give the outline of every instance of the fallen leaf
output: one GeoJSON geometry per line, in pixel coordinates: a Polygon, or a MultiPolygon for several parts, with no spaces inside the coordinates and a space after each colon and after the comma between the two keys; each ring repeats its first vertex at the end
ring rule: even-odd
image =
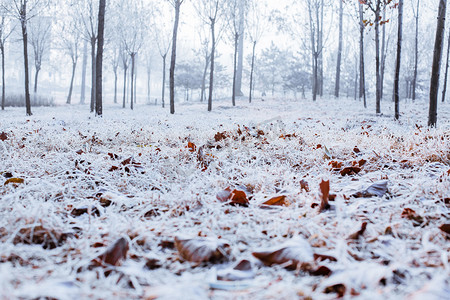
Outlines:
{"type": "Polygon", "coordinates": [[[336,284],[325,288],[324,293],[328,294],[331,293],[336,293],[338,297],[339,298],[340,298],[344,297],[346,290],[346,288],[344,284],[336,284]]]}
{"type": "Polygon", "coordinates": [[[290,202],[286,201],[286,196],[282,195],[280,196],[274,197],[268,200],[261,205],[276,206],[288,206],[290,202]]]}
{"type": "Polygon", "coordinates": [[[359,239],[359,237],[363,235],[365,231],[367,226],[367,222],[363,222],[361,226],[361,229],[360,229],[356,232],[350,235],[349,236],[347,239],[351,239],[355,240],[359,239]]]}
{"type": "Polygon", "coordinates": [[[261,261],[268,266],[277,265],[281,265],[288,269],[294,270],[298,268],[306,271],[310,270],[311,264],[314,260],[313,253],[312,249],[308,242],[301,240],[295,243],[298,245],[291,245],[279,248],[271,249],[264,251],[253,252],[252,255],[261,261]]]}
{"type": "Polygon", "coordinates": [[[450,234],[450,224],[442,224],[439,228],[439,229],[448,234],[450,234]]]}
{"type": "Polygon", "coordinates": [[[246,207],[249,205],[249,201],[247,197],[245,192],[237,189],[231,190],[229,187],[224,190],[219,192],[216,196],[217,199],[222,202],[227,202],[227,204],[232,205],[237,205],[246,207]]]}
{"type": "Polygon", "coordinates": [[[375,197],[373,196],[381,197],[387,193],[388,189],[388,181],[384,180],[383,181],[379,181],[375,183],[370,186],[365,190],[354,194],[352,196],[356,198],[362,198],[360,197],[366,198],[375,197]]]}
{"type": "Polygon", "coordinates": [[[6,180],[4,184],[5,185],[12,183],[19,184],[20,184],[24,183],[24,179],[20,178],[10,178],[6,180]]]}
{"type": "Polygon", "coordinates": [[[0,140],[3,141],[7,140],[8,139],[8,135],[4,132],[0,133],[0,140]]]}
{"type": "Polygon", "coordinates": [[[324,266],[319,266],[319,267],[315,269],[309,270],[309,274],[313,276],[329,276],[333,273],[332,272],[328,267],[324,266]]]}
{"type": "Polygon", "coordinates": [[[234,267],[221,270],[217,272],[217,280],[228,281],[235,281],[251,279],[255,277],[255,272],[253,271],[251,262],[247,260],[241,260],[241,261],[234,266],[234,267]]]}
{"type": "Polygon", "coordinates": [[[187,239],[183,239],[175,238],[175,245],[181,257],[185,260],[198,263],[205,262],[210,262],[214,263],[226,259],[230,249],[230,246],[227,242],[215,239],[207,238],[187,239]]]}
{"type": "Polygon", "coordinates": [[[36,244],[41,245],[45,249],[53,249],[57,247],[62,245],[65,240],[67,239],[68,235],[57,231],[53,229],[48,229],[41,225],[36,226],[28,227],[21,228],[12,241],[14,245],[19,244],[29,244],[27,245],[36,244]]]}
{"type": "Polygon", "coordinates": [[[330,189],[329,180],[327,181],[322,180],[319,186],[320,186],[321,196],[321,203],[319,208],[319,212],[321,212],[330,208],[330,206],[328,202],[329,198],[329,193],[330,189]]]}
{"type": "Polygon", "coordinates": [[[306,190],[304,191],[308,192],[310,191],[308,182],[305,180],[301,180],[300,183],[301,190],[306,190]]]}
{"type": "Polygon", "coordinates": [[[187,148],[188,148],[190,152],[196,152],[197,147],[196,146],[194,143],[190,142],[188,142],[187,148]]]}
{"type": "Polygon", "coordinates": [[[332,262],[336,262],[338,260],[335,257],[327,255],[319,254],[315,253],[313,256],[315,261],[321,261],[328,260],[332,262]]]}
{"type": "Polygon", "coordinates": [[[97,258],[92,261],[93,266],[101,266],[108,265],[117,266],[119,265],[121,260],[126,258],[127,253],[129,248],[128,242],[125,238],[121,237],[123,238],[118,239],[111,247],[107,249],[105,253],[101,255],[97,258]]]}
{"type": "Polygon", "coordinates": [[[90,213],[90,215],[94,216],[100,216],[100,211],[94,206],[89,207],[85,206],[85,207],[74,208],[71,212],[71,215],[76,217],[81,215],[90,213]]]}
{"type": "Polygon", "coordinates": [[[417,226],[423,223],[423,217],[422,217],[419,215],[413,210],[409,208],[404,208],[401,215],[402,218],[405,218],[413,221],[414,225],[417,226]]]}
{"type": "Polygon", "coordinates": [[[215,142],[218,142],[227,138],[228,136],[227,132],[217,132],[214,137],[215,142]]]}
{"type": "Polygon", "coordinates": [[[341,176],[352,175],[358,174],[361,170],[361,168],[360,167],[352,166],[351,166],[343,168],[340,172],[341,176]]]}

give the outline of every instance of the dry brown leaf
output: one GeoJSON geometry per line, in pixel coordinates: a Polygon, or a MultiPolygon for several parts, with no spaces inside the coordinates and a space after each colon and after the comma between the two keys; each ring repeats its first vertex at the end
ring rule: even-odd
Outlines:
{"type": "Polygon", "coordinates": [[[361,168],[360,167],[352,166],[351,166],[343,168],[340,172],[341,176],[352,175],[358,174],[361,170],[361,168]]]}
{"type": "Polygon", "coordinates": [[[7,140],[8,139],[8,135],[4,132],[0,133],[0,140],[3,141],[7,140]]]}
{"type": "Polygon", "coordinates": [[[228,281],[234,281],[251,279],[255,277],[255,273],[253,270],[251,262],[247,260],[242,260],[233,267],[218,271],[217,276],[217,280],[228,281]]]}
{"type": "Polygon", "coordinates": [[[337,260],[335,257],[327,255],[319,254],[315,253],[313,256],[315,261],[321,261],[328,260],[334,262],[338,261],[337,260]]]}
{"type": "Polygon", "coordinates": [[[356,198],[362,198],[360,197],[366,198],[375,197],[373,196],[381,197],[388,192],[388,182],[387,180],[383,180],[375,183],[370,186],[365,190],[354,194],[352,196],[356,198]]]}
{"type": "Polygon", "coordinates": [[[402,218],[405,218],[410,220],[413,221],[414,225],[417,226],[423,223],[423,217],[422,217],[419,215],[413,210],[409,208],[404,208],[401,215],[402,218]]]}
{"type": "Polygon", "coordinates": [[[196,146],[194,143],[190,142],[188,142],[187,148],[188,148],[190,152],[196,152],[197,147],[196,146]]]}
{"type": "Polygon", "coordinates": [[[450,234],[450,224],[442,224],[439,228],[439,229],[448,234],[450,234]]]}
{"type": "Polygon", "coordinates": [[[175,238],[175,245],[181,257],[185,260],[198,263],[205,262],[210,262],[214,263],[226,259],[230,249],[230,246],[227,242],[215,239],[202,238],[192,239],[183,239],[175,238]]]}
{"type": "Polygon", "coordinates": [[[245,192],[237,189],[232,190],[229,187],[224,190],[220,191],[216,196],[217,199],[222,202],[227,202],[227,204],[231,205],[235,205],[247,207],[249,205],[249,201],[247,197],[245,192]]]}
{"type": "Polygon", "coordinates": [[[310,245],[306,241],[302,241],[299,245],[287,246],[273,250],[274,249],[267,250],[265,251],[253,252],[252,255],[257,258],[261,261],[268,266],[277,265],[281,265],[288,269],[294,270],[298,268],[305,271],[309,271],[314,260],[312,249],[310,245]]]}
{"type": "Polygon", "coordinates": [[[263,203],[263,205],[274,206],[288,206],[289,204],[290,203],[286,200],[286,196],[285,195],[281,195],[281,196],[274,197],[270,199],[263,203]]]}
{"type": "Polygon", "coordinates": [[[301,190],[306,190],[304,191],[308,192],[310,191],[308,182],[305,180],[301,180],[300,183],[301,190]]]}
{"type": "Polygon", "coordinates": [[[46,228],[39,224],[38,226],[22,228],[16,235],[13,240],[13,244],[36,244],[41,245],[45,249],[53,249],[57,247],[62,245],[65,240],[67,239],[68,235],[55,230],[46,228]]]}
{"type": "Polygon", "coordinates": [[[319,212],[321,212],[330,208],[330,206],[328,202],[329,198],[329,193],[330,189],[329,180],[327,181],[322,180],[319,186],[320,186],[321,196],[321,203],[319,208],[319,212]]]}
{"type": "Polygon", "coordinates": [[[108,265],[117,266],[119,265],[121,260],[126,258],[127,253],[129,248],[128,241],[124,238],[123,237],[119,239],[104,253],[97,258],[92,261],[92,265],[95,266],[101,266],[108,265]]]}
{"type": "Polygon", "coordinates": [[[24,183],[24,179],[20,178],[10,178],[6,180],[4,184],[5,185],[12,183],[19,184],[20,184],[24,183]]]}
{"type": "Polygon", "coordinates": [[[344,297],[346,290],[346,286],[343,284],[337,284],[330,286],[326,288],[325,287],[324,293],[328,294],[331,293],[336,293],[338,298],[340,298],[344,297]]]}
{"type": "Polygon", "coordinates": [[[350,235],[347,239],[351,239],[355,240],[359,239],[359,237],[363,235],[365,231],[367,226],[367,222],[363,222],[361,226],[361,229],[360,229],[356,232],[350,235]]]}

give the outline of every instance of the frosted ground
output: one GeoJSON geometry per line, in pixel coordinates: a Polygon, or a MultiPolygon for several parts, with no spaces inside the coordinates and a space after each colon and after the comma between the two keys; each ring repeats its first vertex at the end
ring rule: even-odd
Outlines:
{"type": "Polygon", "coordinates": [[[84,299],[333,299],[339,296],[361,299],[450,299],[449,237],[448,233],[450,186],[450,103],[439,104],[438,130],[426,127],[428,106],[425,101],[401,103],[401,122],[394,122],[391,102],[382,102],[383,116],[375,116],[373,102],[366,111],[358,101],[326,99],[317,101],[257,100],[250,105],[242,101],[233,109],[228,102],[215,102],[213,112],[207,114],[205,104],[186,104],[177,106],[177,114],[172,116],[160,107],[139,105],[135,111],[107,105],[102,119],[94,118],[86,106],[65,106],[33,109],[34,116],[25,117],[24,108],[10,108],[0,113],[0,181],[0,299],[84,299]],[[214,253],[221,259],[205,262],[190,262],[181,254],[175,239],[210,248],[227,244],[214,253]],[[245,191],[249,206],[234,206],[220,197],[226,188],[245,191]],[[265,265],[251,253],[267,250],[286,249],[281,254],[287,261],[265,265]],[[242,260],[249,260],[250,266],[241,272],[231,269],[230,274],[244,275],[241,281],[218,281],[218,275],[242,260]],[[330,180],[330,193],[336,195],[329,209],[319,212],[322,194],[319,184],[324,180],[330,180]],[[379,182],[387,182],[388,191],[381,196],[354,197],[358,193],[379,182]],[[281,206],[263,206],[264,202],[276,196],[285,196],[281,206]],[[105,252],[109,249],[117,255],[113,265],[105,263],[105,252]],[[128,252],[110,248],[121,238],[128,246],[128,252]],[[284,268],[297,258],[300,263],[292,270],[284,268]],[[330,272],[315,274],[310,270],[319,267],[330,272]]]}

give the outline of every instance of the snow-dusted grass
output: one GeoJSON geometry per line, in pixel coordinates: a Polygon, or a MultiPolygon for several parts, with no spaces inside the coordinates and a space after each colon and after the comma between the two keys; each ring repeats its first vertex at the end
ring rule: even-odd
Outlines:
{"type": "Polygon", "coordinates": [[[52,297],[60,299],[161,297],[165,299],[291,299],[299,298],[330,299],[337,295],[323,293],[326,288],[338,284],[346,285],[346,296],[367,299],[402,299],[409,295],[421,299],[449,299],[449,240],[438,226],[449,222],[450,174],[450,104],[439,105],[438,129],[426,128],[428,105],[422,101],[402,103],[401,122],[394,122],[391,102],[383,102],[384,116],[375,116],[372,106],[366,111],[359,101],[326,99],[314,103],[309,100],[292,101],[282,100],[257,101],[249,106],[243,99],[235,109],[225,102],[216,103],[213,112],[207,113],[205,104],[180,104],[174,117],[158,106],[138,106],[135,112],[107,105],[103,118],[94,118],[86,106],[67,106],[33,109],[34,115],[26,118],[24,109],[10,108],[0,113],[0,133],[5,132],[8,138],[0,144],[0,172],[4,183],[10,175],[25,182],[0,185],[0,296],[6,299],[52,297]],[[279,266],[266,267],[260,264],[250,253],[294,241],[300,237],[306,239],[316,252],[333,256],[338,262],[322,262],[334,272],[327,277],[286,270],[279,266]],[[231,247],[228,263],[195,265],[181,260],[176,249],[161,247],[179,236],[190,238],[201,236],[227,240],[231,247]],[[215,280],[215,271],[243,258],[253,261],[256,275],[243,289],[236,291],[212,290],[208,284],[215,280]],[[101,268],[87,268],[91,262],[120,237],[126,237],[130,246],[126,259],[107,277],[101,268]],[[249,207],[233,207],[216,200],[216,193],[228,187],[253,190],[249,207]],[[319,183],[324,179],[330,179],[331,193],[337,194],[332,210],[319,213],[315,204],[320,203],[319,183]],[[388,180],[389,193],[380,198],[355,198],[350,196],[379,180],[388,180]],[[363,159],[367,161],[358,175],[342,176],[330,166],[330,161],[342,162],[346,166],[363,159]],[[290,206],[263,210],[259,205],[271,197],[286,194],[290,206]],[[46,249],[32,241],[36,230],[45,229],[54,240],[46,242],[46,249]],[[73,208],[98,209],[100,215],[71,215],[73,208]],[[424,219],[420,225],[401,214],[407,207],[424,219]],[[368,222],[367,230],[357,241],[347,237],[360,229],[363,222],[368,222]],[[154,258],[161,267],[151,270],[144,266],[154,258]],[[217,142],[213,139],[218,132],[229,136],[217,142]],[[308,182],[310,192],[301,188],[300,180],[308,182]],[[110,206],[102,207],[100,199],[113,201],[110,206]],[[187,142],[197,145],[193,153],[187,142]],[[128,164],[122,162],[131,157],[128,164]]]}

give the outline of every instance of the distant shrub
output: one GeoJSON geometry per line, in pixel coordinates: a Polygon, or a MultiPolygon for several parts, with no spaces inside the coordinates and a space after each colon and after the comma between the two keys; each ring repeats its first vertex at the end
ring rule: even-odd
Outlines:
{"type": "MultiPolygon", "coordinates": [[[[10,107],[24,107],[25,105],[25,96],[22,94],[13,94],[11,95],[7,95],[5,99],[5,106],[10,107]]],[[[48,96],[34,95],[30,95],[31,99],[31,106],[53,106],[55,105],[53,97],[48,96]]]]}

